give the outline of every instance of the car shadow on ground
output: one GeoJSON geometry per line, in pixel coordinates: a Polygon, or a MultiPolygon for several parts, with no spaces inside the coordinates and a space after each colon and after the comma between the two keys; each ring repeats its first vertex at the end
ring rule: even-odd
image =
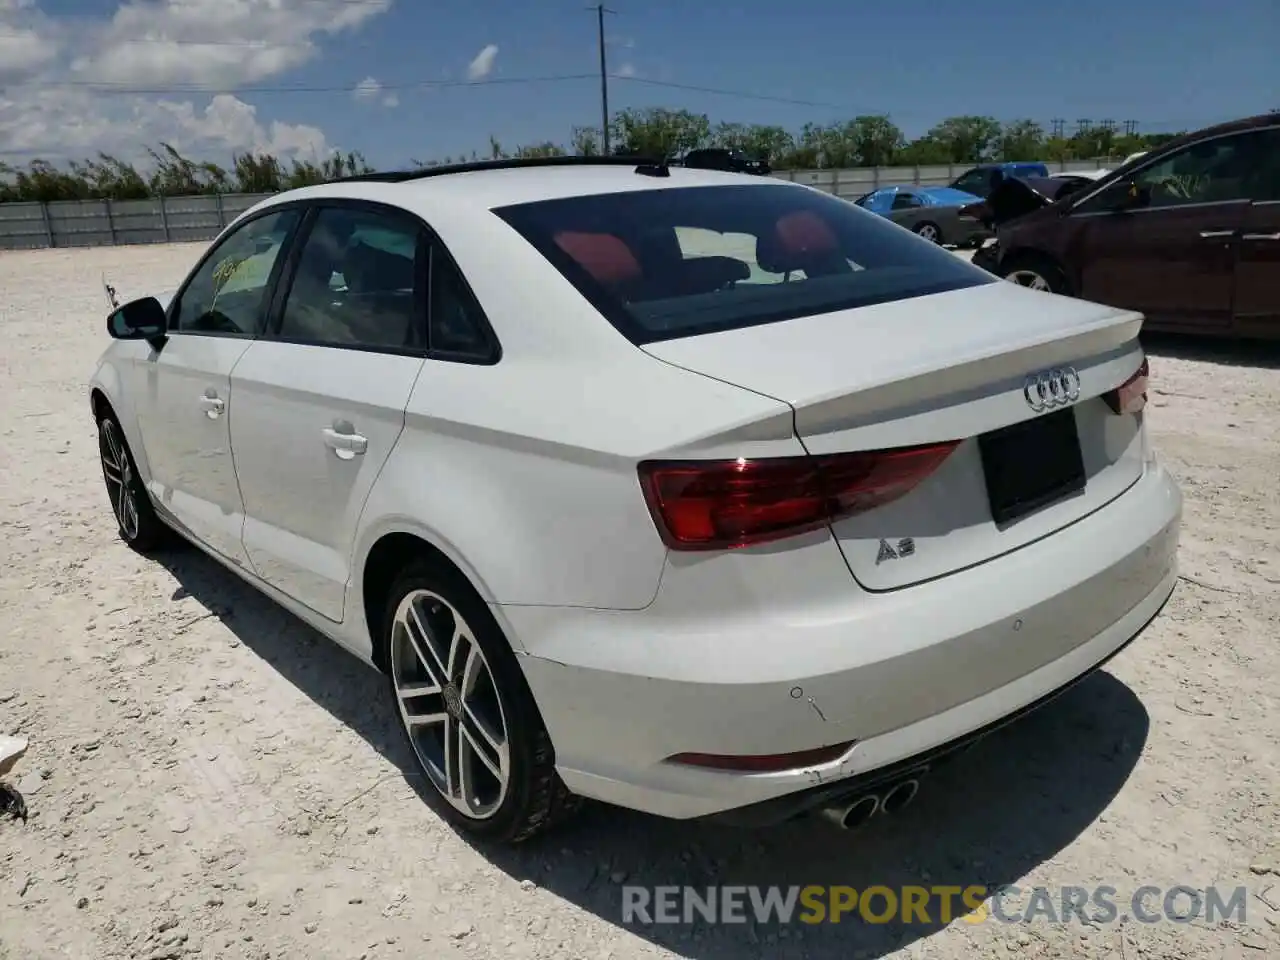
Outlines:
{"type": "Polygon", "coordinates": [[[1166,357],[1232,366],[1242,366],[1269,369],[1280,369],[1280,341],[1243,341],[1164,333],[1142,332],[1141,339],[1145,350],[1153,357],[1166,357]]]}
{"type": "MultiPolygon", "coordinates": [[[[623,920],[623,886],[717,885],[889,887],[1001,887],[1014,883],[1069,844],[1105,810],[1133,770],[1148,736],[1149,718],[1133,691],[1106,672],[1098,672],[1034,714],[995,733],[925,779],[917,801],[893,816],[877,817],[860,830],[848,833],[814,817],[759,832],[670,821],[596,804],[588,805],[580,820],[547,838],[513,849],[476,845],[478,852],[516,879],[526,879],[629,933],[689,958],[798,957],[837,960],[879,957],[935,933],[944,926],[934,899],[926,921],[868,923],[849,915],[840,924],[764,923],[637,925],[623,920]]],[[[399,730],[383,678],[192,547],[163,558],[184,592],[217,614],[243,644],[338,721],[348,726],[397,767],[420,795],[427,789],[399,730]]],[[[1015,918],[1025,899],[1011,895],[1005,916],[1015,918]]]]}

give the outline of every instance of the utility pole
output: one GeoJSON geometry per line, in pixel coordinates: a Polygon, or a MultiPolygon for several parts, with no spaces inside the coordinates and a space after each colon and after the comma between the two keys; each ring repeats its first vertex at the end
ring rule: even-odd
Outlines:
{"type": "Polygon", "coordinates": [[[599,65],[601,88],[601,134],[602,152],[607,157],[610,152],[610,138],[609,127],[610,117],[608,103],[608,78],[606,60],[606,45],[604,23],[604,17],[606,13],[614,14],[616,12],[605,7],[603,3],[599,3],[592,7],[588,7],[597,13],[599,65]]]}

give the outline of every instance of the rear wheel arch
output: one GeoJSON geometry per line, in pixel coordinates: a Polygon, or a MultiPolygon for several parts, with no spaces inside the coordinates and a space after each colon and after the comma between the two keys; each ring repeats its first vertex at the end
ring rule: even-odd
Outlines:
{"type": "Polygon", "coordinates": [[[360,575],[362,611],[370,637],[372,658],[376,667],[385,672],[389,669],[384,642],[386,608],[398,576],[411,564],[423,562],[460,580],[484,602],[485,593],[480,584],[442,549],[421,534],[402,530],[394,530],[380,535],[366,554],[360,575]]]}

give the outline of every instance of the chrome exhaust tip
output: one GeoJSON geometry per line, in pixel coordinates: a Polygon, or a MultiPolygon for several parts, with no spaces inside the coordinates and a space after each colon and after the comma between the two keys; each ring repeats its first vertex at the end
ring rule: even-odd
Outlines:
{"type": "Polygon", "coordinates": [[[827,819],[842,829],[852,830],[863,825],[880,810],[881,804],[880,798],[872,793],[858,798],[849,804],[825,808],[822,812],[823,817],[827,819]]]}
{"type": "Polygon", "coordinates": [[[914,800],[918,793],[920,784],[917,779],[907,779],[896,784],[886,793],[880,805],[881,810],[886,814],[893,814],[904,808],[914,800]]]}

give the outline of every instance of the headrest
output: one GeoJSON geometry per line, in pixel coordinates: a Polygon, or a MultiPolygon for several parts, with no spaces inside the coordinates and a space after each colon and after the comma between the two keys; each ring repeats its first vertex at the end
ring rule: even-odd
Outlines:
{"type": "Polygon", "coordinates": [[[806,263],[810,264],[839,252],[839,241],[830,227],[821,217],[810,211],[803,210],[787,214],[778,220],[773,231],[762,234],[757,240],[756,259],[760,267],[770,273],[784,273],[805,268],[806,263]]]}
{"type": "Polygon", "coordinates": [[[383,290],[406,289],[413,286],[414,263],[413,258],[376,248],[359,241],[347,254],[343,272],[349,285],[371,290],[383,290]]]}
{"type": "Polygon", "coordinates": [[[614,235],[606,233],[565,231],[555,234],[554,240],[559,247],[572,258],[597,281],[603,284],[612,285],[640,279],[643,274],[640,264],[635,255],[622,239],[614,235]]]}

